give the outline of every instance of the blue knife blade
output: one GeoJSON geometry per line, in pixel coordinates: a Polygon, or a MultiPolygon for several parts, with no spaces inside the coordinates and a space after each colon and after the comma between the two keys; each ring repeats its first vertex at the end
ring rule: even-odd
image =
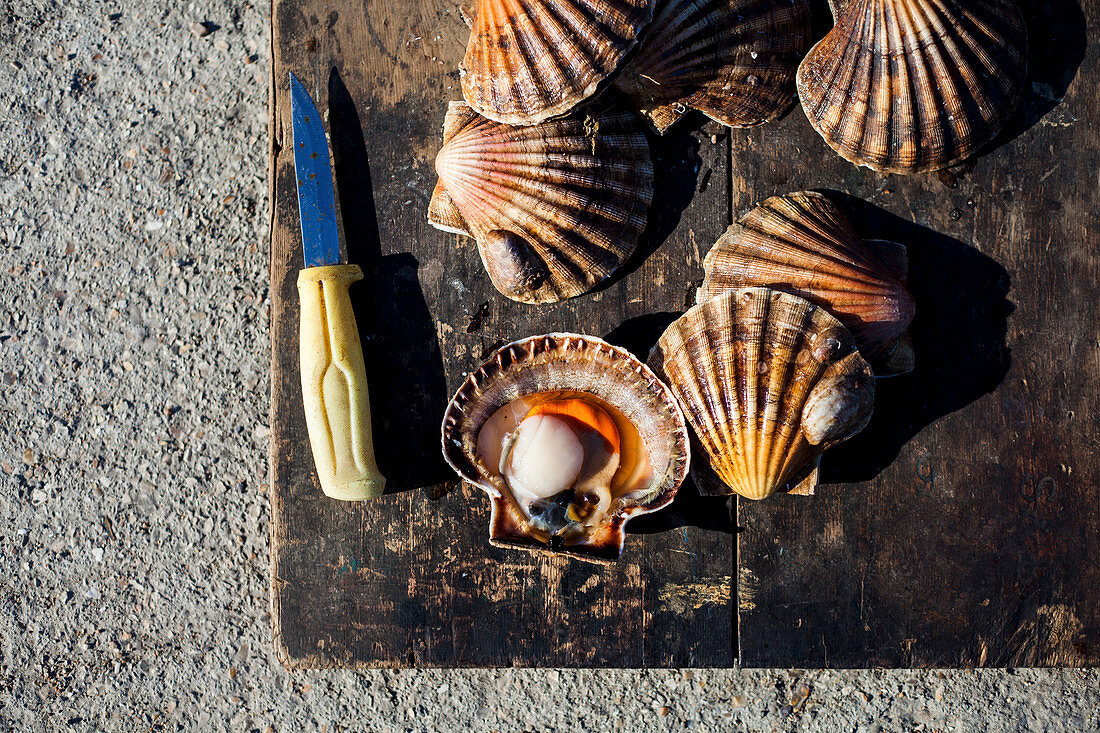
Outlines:
{"type": "Polygon", "coordinates": [[[328,147],[321,118],[309,94],[295,75],[290,73],[293,145],[304,259],[306,268],[341,263],[338,224],[336,214],[334,192],[328,147]]]}

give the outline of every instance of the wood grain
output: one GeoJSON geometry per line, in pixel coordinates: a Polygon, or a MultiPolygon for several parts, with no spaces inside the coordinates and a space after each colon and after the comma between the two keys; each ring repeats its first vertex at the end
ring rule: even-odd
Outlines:
{"type": "Polygon", "coordinates": [[[728,224],[728,139],[715,126],[660,142],[653,150],[661,171],[649,229],[623,272],[598,292],[556,306],[534,307],[506,300],[493,290],[472,241],[437,231],[425,222],[446,101],[460,98],[457,70],[468,33],[453,2],[363,3],[275,0],[272,11],[275,72],[272,94],[272,577],[273,624],[279,654],[288,666],[727,666],[734,662],[732,502],[700,499],[687,489],[668,512],[633,521],[622,563],[608,568],[488,546],[488,503],[479,490],[459,485],[440,458],[439,435],[444,405],[465,376],[501,343],[538,332],[573,330],[607,337],[643,356],[683,303],[700,270],[700,254],[728,224]],[[316,483],[302,415],[297,357],[298,303],[294,284],[301,261],[291,150],[287,76],[296,73],[327,115],[349,259],[362,265],[368,280],[352,291],[367,357],[379,464],[394,492],[362,504],[343,504],[323,498],[316,483]]]}
{"type": "Polygon", "coordinates": [[[472,241],[433,230],[424,219],[446,102],[459,97],[457,70],[468,32],[455,1],[273,0],[272,179],[272,607],[277,649],[289,666],[768,666],[951,666],[1092,665],[1100,663],[1100,404],[1100,256],[1097,252],[1100,70],[1100,0],[1025,2],[1031,41],[1030,95],[991,150],[961,171],[914,177],[887,176],[850,166],[828,149],[796,109],[775,124],[731,133],[711,124],[655,142],[657,193],[650,230],[621,275],[595,293],[555,306],[532,307],[505,300],[492,289],[472,241]],[[859,232],[908,244],[918,314],[913,330],[919,368],[910,375],[880,381],[872,426],[827,456],[815,497],[784,496],[736,507],[737,543],[729,500],[702,499],[689,484],[669,511],[634,521],[622,563],[605,567],[493,548],[487,542],[487,502],[478,490],[457,483],[439,458],[439,423],[446,402],[465,374],[502,342],[553,329],[604,335],[643,357],[702,277],[701,258],[732,219],[771,195],[808,188],[824,190],[848,212],[859,232]],[[289,134],[288,71],[298,74],[327,116],[350,259],[368,272],[355,303],[367,354],[378,455],[393,492],[376,501],[348,505],[323,498],[314,476],[299,394],[296,276],[301,260],[289,134]]]}
{"type": "Polygon", "coordinates": [[[913,374],[879,381],[874,420],[862,435],[826,455],[823,484],[811,501],[799,496],[739,505],[739,599],[741,663],[747,666],[965,666],[1094,665],[1100,662],[1100,480],[1096,448],[1100,440],[1100,340],[1097,166],[1100,150],[1096,85],[1100,67],[1095,36],[1100,3],[1088,0],[1082,9],[1074,2],[1034,3],[1027,7],[1031,44],[1031,93],[995,147],[964,172],[908,177],[881,175],[847,165],[825,147],[798,112],[771,129],[734,133],[732,186],[735,214],[773,193],[806,188],[831,189],[863,235],[893,239],[910,247],[910,282],[919,310],[913,327],[918,365],[913,374]],[[797,158],[797,167],[775,163],[797,158]]]}

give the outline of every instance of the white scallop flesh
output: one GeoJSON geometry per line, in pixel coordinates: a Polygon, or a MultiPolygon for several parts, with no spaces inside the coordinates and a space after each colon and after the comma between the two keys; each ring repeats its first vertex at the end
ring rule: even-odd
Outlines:
{"type": "Polygon", "coordinates": [[[581,441],[570,425],[563,420],[551,415],[534,415],[523,420],[510,438],[511,445],[505,447],[503,474],[513,491],[538,499],[549,498],[573,487],[585,462],[585,451],[581,441]]]}

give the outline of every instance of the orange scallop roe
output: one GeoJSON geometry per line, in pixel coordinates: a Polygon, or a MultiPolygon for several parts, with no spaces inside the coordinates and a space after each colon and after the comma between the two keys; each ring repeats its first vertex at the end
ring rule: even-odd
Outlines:
{"type": "Polygon", "coordinates": [[[614,419],[602,409],[582,399],[563,399],[544,402],[534,407],[526,414],[525,419],[537,415],[551,415],[564,420],[572,425],[595,433],[603,438],[610,453],[617,455],[620,451],[620,435],[614,419]]]}

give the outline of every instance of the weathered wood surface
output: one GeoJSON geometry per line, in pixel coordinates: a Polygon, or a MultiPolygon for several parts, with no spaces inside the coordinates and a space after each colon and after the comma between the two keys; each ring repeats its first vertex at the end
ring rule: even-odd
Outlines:
{"type": "Polygon", "coordinates": [[[996,147],[953,181],[949,177],[881,175],[849,166],[826,149],[799,113],[790,115],[776,127],[733,133],[732,200],[736,215],[767,195],[805,188],[837,189],[859,232],[908,244],[918,314],[913,328],[918,368],[910,375],[879,381],[874,420],[864,433],[826,456],[823,485],[811,500],[791,496],[738,506],[740,653],[745,666],[975,666],[1090,665],[1100,663],[1100,290],[1098,163],[1100,159],[1098,1],[1030,3],[1031,82],[1022,107],[996,147]]]}
{"type": "Polygon", "coordinates": [[[650,230],[623,274],[600,292],[547,308],[509,302],[493,290],[472,241],[439,232],[426,223],[426,208],[435,177],[432,165],[448,100],[461,98],[457,69],[468,35],[454,2],[321,2],[317,0],[275,0],[272,10],[274,46],[272,288],[272,426],[273,620],[279,653],[292,666],[722,666],[734,663],[733,546],[731,501],[693,499],[689,490],[662,516],[634,520],[622,563],[609,568],[488,546],[488,502],[479,490],[459,486],[440,458],[439,435],[445,402],[462,381],[498,344],[534,333],[575,329],[644,351],[683,304],[692,280],[699,277],[701,255],[728,223],[727,138],[711,141],[711,128],[695,137],[680,135],[655,150],[661,170],[650,230]],[[349,257],[363,266],[368,278],[352,290],[365,343],[378,459],[393,491],[378,501],[347,505],[324,498],[317,486],[301,406],[297,350],[298,302],[295,281],[301,262],[290,138],[288,80],[290,70],[298,75],[328,118],[349,257]]]}
{"type": "Polygon", "coordinates": [[[525,307],[494,293],[472,242],[434,230],[424,220],[446,102],[460,97],[457,70],[468,32],[451,1],[273,0],[272,453],[273,621],[279,654],[291,666],[725,666],[738,661],[746,666],[1075,665],[1100,663],[1100,430],[1097,425],[1100,338],[1097,89],[1087,81],[1100,78],[1096,31],[1100,0],[1035,2],[1029,7],[1033,76],[1028,97],[1008,131],[971,169],[948,176],[888,177],[850,166],[827,149],[796,109],[776,124],[730,134],[712,124],[672,133],[655,147],[658,198],[650,231],[621,276],[596,293],[551,307],[525,307]],[[502,341],[551,330],[575,330],[607,337],[644,355],[702,275],[700,259],[731,219],[767,196],[805,188],[831,190],[863,233],[905,242],[910,248],[918,371],[880,383],[875,418],[869,431],[829,455],[817,495],[738,504],[736,549],[729,501],[700,499],[689,485],[670,512],[634,521],[622,563],[606,568],[488,547],[487,502],[477,490],[459,486],[441,460],[437,438],[444,404],[465,374],[502,341]],[[302,79],[328,118],[350,258],[368,271],[356,304],[367,352],[378,455],[393,492],[376,501],[348,505],[323,498],[314,478],[298,383],[296,275],[301,263],[289,136],[288,71],[302,79]]]}

